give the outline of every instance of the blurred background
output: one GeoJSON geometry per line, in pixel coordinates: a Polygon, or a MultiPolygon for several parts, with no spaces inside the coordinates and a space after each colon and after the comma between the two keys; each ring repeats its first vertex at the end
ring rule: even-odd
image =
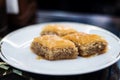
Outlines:
{"type": "Polygon", "coordinates": [[[51,0],[53,1],[49,0],[37,0],[37,4],[39,9],[42,10],[56,10],[67,11],[71,12],[84,13],[99,14],[105,14],[109,15],[120,16],[120,0],[51,0]]]}
{"type": "Polygon", "coordinates": [[[110,30],[108,26],[112,26],[113,28],[113,22],[117,30],[120,30],[120,0],[0,0],[0,30],[1,36],[4,36],[5,34],[22,27],[33,24],[38,23],[46,22],[59,21],[70,21],[83,23],[90,24],[98,26],[103,26],[107,29],[110,30]],[[111,24],[108,24],[109,23],[111,24]]]}

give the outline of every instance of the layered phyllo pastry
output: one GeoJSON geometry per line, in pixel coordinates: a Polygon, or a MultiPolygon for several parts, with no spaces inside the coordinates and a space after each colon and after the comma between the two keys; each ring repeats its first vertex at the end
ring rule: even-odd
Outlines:
{"type": "Polygon", "coordinates": [[[74,43],[78,49],[79,55],[85,57],[97,54],[101,54],[105,53],[107,48],[107,44],[106,40],[104,40],[101,36],[94,34],[89,34],[80,32],[78,33],[69,34],[63,37],[63,38],[71,41],[74,42],[74,43]]]}
{"type": "Polygon", "coordinates": [[[73,42],[69,40],[67,40],[55,35],[45,35],[38,37],[34,38],[33,43],[32,41],[31,47],[32,51],[38,55],[43,57],[44,58],[48,60],[52,60],[67,59],[73,59],[77,58],[78,54],[78,50],[73,42]]]}
{"type": "Polygon", "coordinates": [[[65,35],[77,32],[76,30],[71,27],[67,25],[57,24],[48,24],[50,25],[46,25],[41,32],[41,35],[51,35],[52,33],[52,35],[65,36],[65,35]]]}

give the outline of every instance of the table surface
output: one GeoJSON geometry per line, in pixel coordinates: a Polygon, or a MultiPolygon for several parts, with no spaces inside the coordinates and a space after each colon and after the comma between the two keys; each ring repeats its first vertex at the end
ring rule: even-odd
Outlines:
{"type": "MultiPolygon", "coordinates": [[[[14,68],[5,63],[0,60],[0,80],[61,80],[59,79],[68,80],[76,80],[74,79],[79,80],[119,80],[120,78],[120,61],[119,61],[111,66],[108,67],[102,70],[95,72],[87,74],[82,75],[66,76],[54,76],[35,74],[22,71],[14,68]]],[[[71,13],[59,11],[37,11],[36,14],[35,20],[35,24],[39,23],[50,22],[64,22],[62,21],[77,22],[82,23],[89,24],[101,27],[102,28],[106,29],[110,31],[119,37],[120,37],[120,18],[118,17],[106,15],[90,14],[75,13],[71,13]]]]}

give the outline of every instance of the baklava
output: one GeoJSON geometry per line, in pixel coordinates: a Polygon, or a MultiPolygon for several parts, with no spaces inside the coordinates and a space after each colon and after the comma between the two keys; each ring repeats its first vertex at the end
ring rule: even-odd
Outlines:
{"type": "Polygon", "coordinates": [[[38,37],[34,38],[33,43],[32,41],[31,47],[32,51],[38,55],[43,57],[44,58],[48,60],[53,60],[68,59],[73,59],[77,58],[78,54],[78,50],[73,42],[69,40],[67,40],[55,35],[45,35],[38,37]]]}
{"type": "Polygon", "coordinates": [[[48,24],[50,25],[46,25],[41,32],[41,35],[51,35],[52,33],[52,35],[65,36],[65,35],[77,32],[77,31],[68,25],[58,24],[48,24]]]}
{"type": "Polygon", "coordinates": [[[69,40],[70,40],[75,43],[76,47],[78,47],[78,51],[80,56],[86,57],[97,54],[101,54],[105,53],[107,48],[107,44],[106,40],[104,40],[101,36],[94,34],[89,34],[81,32],[77,33],[75,33],[67,35],[62,38],[69,40]]]}

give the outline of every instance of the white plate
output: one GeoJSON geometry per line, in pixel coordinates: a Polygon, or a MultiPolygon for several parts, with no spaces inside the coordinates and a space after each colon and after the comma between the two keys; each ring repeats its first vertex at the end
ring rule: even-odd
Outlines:
{"type": "Polygon", "coordinates": [[[113,64],[119,60],[120,56],[120,40],[118,37],[106,30],[99,28],[96,26],[89,25],[77,23],[67,22],[58,22],[54,23],[48,23],[33,25],[17,30],[9,34],[1,40],[1,52],[0,56],[5,62],[14,67],[22,70],[34,73],[52,75],[72,75],[88,73],[100,70],[109,66],[113,64]],[[99,34],[100,35],[106,39],[108,43],[108,51],[104,54],[97,56],[88,58],[78,57],[77,59],[67,60],[50,61],[42,59],[43,60],[38,60],[36,59],[37,55],[34,54],[30,49],[30,44],[34,37],[39,36],[41,30],[44,25],[49,24],[56,24],[56,23],[69,25],[73,27],[75,29],[82,32],[99,34]]]}

